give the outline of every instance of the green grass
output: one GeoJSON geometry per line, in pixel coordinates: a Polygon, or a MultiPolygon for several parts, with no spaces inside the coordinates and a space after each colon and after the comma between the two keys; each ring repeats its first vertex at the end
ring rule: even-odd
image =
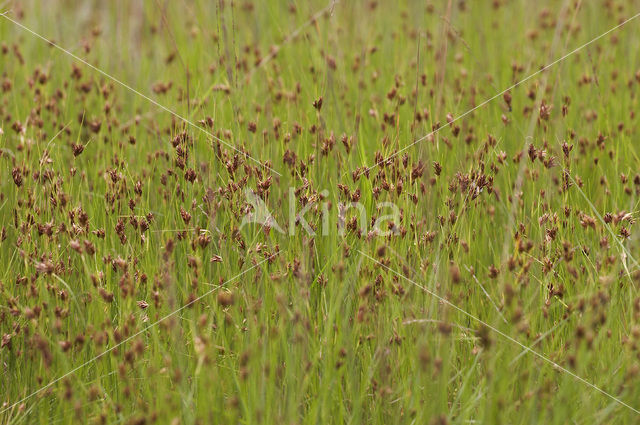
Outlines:
{"type": "MultiPolygon", "coordinates": [[[[447,116],[455,118],[640,12],[640,1],[523,1],[361,2],[239,2],[235,1],[37,2],[31,0],[4,4],[10,17],[191,122],[192,126],[0,16],[0,228],[0,337],[0,423],[413,423],[637,423],[639,410],[640,270],[636,224],[640,185],[637,137],[640,43],[635,19],[511,89],[511,109],[502,95],[448,126],[447,116]],[[241,221],[250,208],[244,190],[258,191],[286,234],[241,221]],[[358,200],[367,213],[366,232],[338,231],[340,204],[358,200]],[[382,201],[398,206],[397,235],[382,237],[369,232],[375,218],[389,213],[382,201]],[[300,212],[309,201],[313,204],[304,217],[318,232],[312,237],[297,224],[289,235],[290,208],[300,212]],[[322,235],[323,205],[327,208],[328,232],[322,235]],[[297,189],[294,207],[289,204],[289,187],[297,189]],[[540,105],[552,107],[547,118],[540,105]]],[[[347,223],[359,214],[353,207],[346,212],[347,223]]]]}

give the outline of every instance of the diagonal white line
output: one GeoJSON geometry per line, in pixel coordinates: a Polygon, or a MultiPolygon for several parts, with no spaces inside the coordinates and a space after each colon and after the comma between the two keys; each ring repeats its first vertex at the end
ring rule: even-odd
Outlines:
{"type": "Polygon", "coordinates": [[[245,152],[219,138],[210,132],[197,125],[185,117],[166,107],[144,94],[102,70],[93,65],[64,48],[11,18],[7,17],[7,12],[0,14],[5,19],[13,23],[19,27],[35,36],[87,66],[111,80],[122,86],[172,115],[188,124],[228,147],[250,159],[261,166],[280,176],[283,175],[261,162],[245,152]]]}
{"type": "Polygon", "coordinates": [[[89,360],[78,366],[61,376],[55,379],[44,386],[26,396],[20,400],[1,410],[0,415],[29,399],[67,377],[71,375],[117,348],[167,319],[175,315],[190,306],[211,294],[222,287],[261,265],[278,255],[282,251],[279,251],[274,254],[261,261],[244,271],[206,292],[200,296],[185,304],[176,310],[159,319],[153,323],[147,326],[89,360]]]}
{"type": "Polygon", "coordinates": [[[468,266],[464,266],[467,270],[472,276],[474,280],[480,287],[484,294],[491,303],[506,325],[508,323],[506,319],[498,307],[485,288],[479,280],[474,272],[471,272],[471,271],[468,266]]]}
{"type": "Polygon", "coordinates": [[[476,106],[453,119],[452,121],[425,135],[416,140],[385,159],[383,159],[359,172],[356,176],[357,177],[386,162],[415,145],[421,142],[457,121],[463,118],[478,109],[481,108],[507,92],[517,87],[528,80],[545,71],[605,36],[621,27],[640,16],[639,12],[614,27],[594,38],[554,61],[500,92],[476,106]]]}
{"type": "Polygon", "coordinates": [[[542,354],[523,344],[517,340],[494,327],[477,317],[423,286],[410,279],[373,258],[357,248],[355,250],[365,257],[371,260],[399,277],[404,279],[425,292],[474,320],[480,323],[501,336],[539,358],[550,364],[555,368],[563,372],[568,374],[579,381],[603,394],[616,402],[640,415],[640,411],[619,399],[597,386],[551,360],[542,354]]]}

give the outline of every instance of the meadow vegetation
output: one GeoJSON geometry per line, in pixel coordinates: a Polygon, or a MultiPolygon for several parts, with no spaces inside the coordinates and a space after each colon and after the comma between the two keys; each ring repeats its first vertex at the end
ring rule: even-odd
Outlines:
{"type": "Polygon", "coordinates": [[[640,412],[640,255],[637,226],[640,179],[637,111],[640,86],[640,0],[347,1],[157,0],[132,1],[10,0],[0,7],[0,101],[0,423],[249,424],[301,424],[638,423],[640,412]],[[246,192],[256,194],[285,232],[276,231],[271,222],[242,222],[254,210],[246,192]],[[372,226],[385,213],[384,202],[398,207],[397,219],[387,219],[384,236],[372,226]],[[290,188],[297,211],[305,210],[303,218],[290,215],[290,188]]]}

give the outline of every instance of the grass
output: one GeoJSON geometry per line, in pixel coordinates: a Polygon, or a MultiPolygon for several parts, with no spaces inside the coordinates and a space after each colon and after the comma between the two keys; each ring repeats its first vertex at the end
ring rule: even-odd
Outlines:
{"type": "Polygon", "coordinates": [[[445,423],[635,423],[639,410],[640,274],[636,224],[640,182],[636,135],[640,70],[635,19],[536,74],[542,68],[640,12],[639,1],[351,2],[240,2],[232,1],[48,2],[46,7],[30,0],[4,4],[9,17],[104,72],[99,72],[0,16],[0,265],[0,423],[445,423]],[[253,208],[245,190],[255,191],[284,232],[242,220],[253,208]],[[379,236],[371,226],[381,216],[391,235],[379,236]],[[506,94],[447,124],[521,80],[506,94]],[[303,227],[305,219],[317,234],[311,235],[303,227]]]}

